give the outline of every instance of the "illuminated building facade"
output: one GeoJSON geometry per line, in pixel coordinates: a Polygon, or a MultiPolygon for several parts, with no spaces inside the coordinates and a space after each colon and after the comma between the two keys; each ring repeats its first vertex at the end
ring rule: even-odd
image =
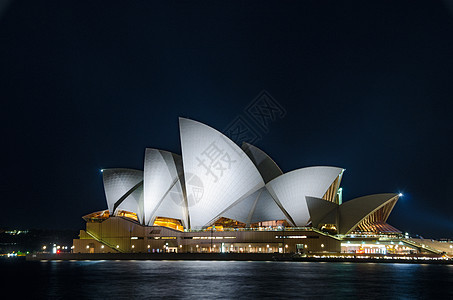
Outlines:
{"type": "MultiPolygon", "coordinates": [[[[240,147],[220,132],[202,123],[180,117],[179,122],[182,155],[156,149],[145,149],[144,171],[119,168],[102,170],[107,206],[106,210],[85,216],[86,229],[81,231],[79,239],[74,240],[73,252],[218,252],[289,253],[370,251],[374,253],[383,253],[396,248],[385,242],[378,243],[379,237],[400,238],[401,232],[385,222],[398,199],[399,194],[378,194],[353,199],[343,203],[340,185],[344,168],[321,166],[309,167],[283,173],[275,162],[261,150],[252,145],[245,143],[240,147]],[[366,237],[366,243],[354,241],[355,236],[366,237]]],[[[407,243],[403,246],[412,249],[417,249],[407,243]]]]}

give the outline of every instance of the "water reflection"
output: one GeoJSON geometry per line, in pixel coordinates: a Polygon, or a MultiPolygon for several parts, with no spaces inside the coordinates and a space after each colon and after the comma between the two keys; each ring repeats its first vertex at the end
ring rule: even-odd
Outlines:
{"type": "MultiPolygon", "coordinates": [[[[196,299],[201,298],[312,298],[318,297],[331,298],[355,298],[359,296],[366,299],[383,298],[416,298],[453,297],[453,265],[423,265],[401,264],[285,262],[188,261],[68,261],[64,262],[19,263],[14,265],[15,272],[10,264],[1,266],[28,278],[29,288],[18,291],[23,295],[46,298],[131,298],[170,297],[196,299]]],[[[2,272],[2,282],[5,282],[4,273],[2,272]]]]}

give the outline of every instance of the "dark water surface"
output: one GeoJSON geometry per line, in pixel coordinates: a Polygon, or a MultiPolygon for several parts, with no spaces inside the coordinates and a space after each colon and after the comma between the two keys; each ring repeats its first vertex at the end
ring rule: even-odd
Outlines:
{"type": "Polygon", "coordinates": [[[0,261],[0,284],[3,296],[8,291],[12,291],[15,299],[59,298],[64,299],[95,299],[118,298],[122,299],[141,298],[224,298],[228,299],[241,298],[312,298],[335,299],[341,298],[384,299],[453,299],[453,265],[349,263],[277,262],[200,261],[74,261],[48,262],[0,261]]]}

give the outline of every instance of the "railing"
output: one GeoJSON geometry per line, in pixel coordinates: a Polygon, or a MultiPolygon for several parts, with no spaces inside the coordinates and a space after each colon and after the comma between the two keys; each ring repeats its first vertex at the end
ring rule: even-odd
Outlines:
{"type": "Polygon", "coordinates": [[[330,237],[338,240],[342,240],[341,238],[333,235],[331,235],[316,228],[311,228],[312,231],[322,235],[330,237]]]}
{"type": "Polygon", "coordinates": [[[224,228],[220,230],[210,229],[200,229],[202,230],[188,229],[184,230],[184,232],[210,232],[235,231],[301,231],[299,230],[308,231],[316,231],[311,227],[270,227],[272,228],[266,227],[259,227],[257,228],[224,228]]]}
{"type": "Polygon", "coordinates": [[[106,245],[112,249],[119,252],[123,253],[125,251],[123,251],[118,248],[117,248],[113,245],[112,245],[106,241],[100,238],[94,234],[86,230],[86,233],[92,237],[97,241],[101,243],[106,245]]]}
{"type": "Polygon", "coordinates": [[[263,232],[261,231],[268,232],[285,232],[304,231],[308,231],[315,232],[324,236],[330,237],[338,240],[342,239],[336,236],[332,235],[331,235],[318,229],[311,227],[270,227],[272,228],[266,227],[259,227],[257,228],[224,228],[221,230],[210,230],[212,229],[193,230],[187,229],[183,232],[233,232],[231,231],[238,232],[258,232],[256,231],[263,232]]]}
{"type": "Polygon", "coordinates": [[[435,254],[440,254],[443,252],[441,251],[431,247],[424,244],[419,243],[408,239],[402,239],[402,243],[403,242],[412,246],[425,250],[429,252],[431,252],[435,254]]]}

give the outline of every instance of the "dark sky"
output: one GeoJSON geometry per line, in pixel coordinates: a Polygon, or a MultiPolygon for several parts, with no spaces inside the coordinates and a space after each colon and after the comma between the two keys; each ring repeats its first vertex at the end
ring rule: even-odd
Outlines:
{"type": "Polygon", "coordinates": [[[0,20],[1,178],[1,206],[0,227],[43,228],[83,228],[82,215],[107,208],[99,169],[113,167],[143,168],[144,147],[153,147],[180,153],[178,116],[189,117],[221,130],[238,117],[248,117],[245,108],[265,89],[286,111],[286,115],[271,122],[256,144],[273,158],[285,172],[306,166],[328,165],[346,168],[343,180],[344,200],[375,193],[388,192],[404,193],[389,218],[389,223],[403,231],[430,237],[453,237],[453,162],[453,4],[440,1],[219,1],[108,1],[16,1],[0,6],[0,20]]]}

